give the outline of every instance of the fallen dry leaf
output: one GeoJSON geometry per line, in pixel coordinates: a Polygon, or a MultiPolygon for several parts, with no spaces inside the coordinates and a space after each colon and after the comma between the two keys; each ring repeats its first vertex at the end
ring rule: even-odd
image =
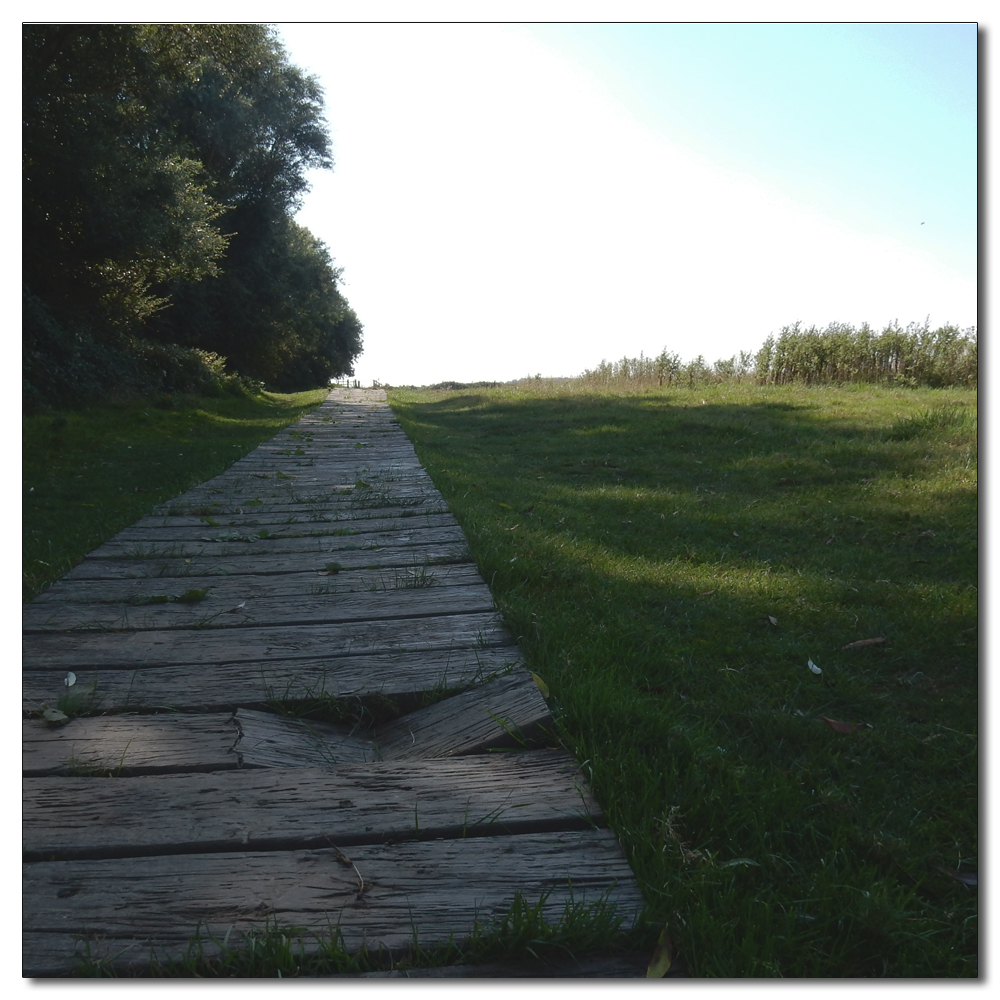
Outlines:
{"type": "Polygon", "coordinates": [[[772,616],[768,616],[768,620],[771,624],[776,626],[778,625],[778,621],[776,617],[772,616]]]}
{"type": "Polygon", "coordinates": [[[663,978],[669,970],[673,960],[673,953],[672,943],[667,928],[663,929],[660,936],[647,969],[646,978],[663,978]]]}
{"type": "Polygon", "coordinates": [[[544,699],[549,699],[549,690],[543,679],[536,673],[532,672],[531,675],[544,699]]]}
{"type": "Polygon", "coordinates": [[[810,671],[817,675],[822,674],[822,669],[815,664],[811,659],[808,659],[807,664],[810,671]]]}
{"type": "Polygon", "coordinates": [[[859,640],[849,643],[842,647],[842,649],[846,649],[884,643],[886,638],[882,637],[875,637],[866,639],[859,640]]]}

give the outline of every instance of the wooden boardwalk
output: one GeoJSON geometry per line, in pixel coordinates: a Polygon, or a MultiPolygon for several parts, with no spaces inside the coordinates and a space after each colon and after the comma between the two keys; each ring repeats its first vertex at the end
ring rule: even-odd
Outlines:
{"type": "MultiPolygon", "coordinates": [[[[464,939],[475,925],[505,913],[518,891],[531,903],[547,894],[547,912],[556,920],[568,902],[610,902],[630,924],[642,907],[635,879],[572,757],[556,747],[545,701],[500,622],[460,530],[378,390],[334,390],[322,406],[212,479],[163,506],[103,545],[24,610],[24,705],[31,712],[70,696],[93,711],[58,725],[26,716],[23,737],[23,971],[26,976],[70,975],[85,952],[127,972],[181,956],[198,932],[208,955],[226,938],[277,923],[324,935],[338,927],[346,947],[404,954],[416,939],[423,948],[464,939]],[[273,703],[325,697],[347,706],[391,701],[406,713],[369,729],[278,714],[273,703]]],[[[576,976],[630,975],[620,959],[603,966],[589,957],[576,976]]],[[[493,965],[478,975],[504,975],[493,965]]]]}

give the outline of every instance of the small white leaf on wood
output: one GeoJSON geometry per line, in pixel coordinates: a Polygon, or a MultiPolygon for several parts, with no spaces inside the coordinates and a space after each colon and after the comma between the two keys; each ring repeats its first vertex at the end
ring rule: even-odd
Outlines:
{"type": "Polygon", "coordinates": [[[43,711],[42,715],[45,720],[51,722],[62,722],[68,720],[68,716],[60,710],[55,708],[47,708],[43,711]]]}
{"type": "Polygon", "coordinates": [[[64,680],[64,685],[68,687],[73,686],[76,682],[76,675],[72,671],[68,671],[64,680]]]}

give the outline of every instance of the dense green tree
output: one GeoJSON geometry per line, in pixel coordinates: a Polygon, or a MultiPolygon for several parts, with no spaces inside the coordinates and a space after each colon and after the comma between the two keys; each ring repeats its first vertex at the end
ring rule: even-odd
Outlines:
{"type": "Polygon", "coordinates": [[[332,377],[353,373],[352,362],[361,349],[361,324],[337,287],[338,270],[333,265],[325,245],[304,228],[284,217],[257,231],[255,239],[233,240],[226,268],[218,278],[176,289],[173,307],[159,314],[153,328],[163,340],[202,347],[225,356],[238,371],[286,391],[323,384],[332,377]]]}
{"type": "Polygon", "coordinates": [[[163,303],[151,290],[155,284],[180,278],[193,281],[215,273],[227,241],[214,222],[223,208],[208,192],[209,179],[201,164],[178,143],[155,109],[156,93],[163,85],[155,54],[141,45],[141,29],[133,26],[39,25],[24,29],[23,178],[24,281],[60,320],[80,320],[112,330],[134,329],[163,303]]]}
{"type": "MultiPolygon", "coordinates": [[[[25,346],[36,376],[63,355],[135,349],[135,336],[224,353],[237,371],[274,384],[320,384],[332,375],[348,374],[360,347],[360,324],[336,288],[338,274],[325,247],[291,221],[311,168],[332,166],[319,84],[290,64],[272,29],[259,24],[204,25],[34,25],[23,28],[24,281],[27,295],[25,346]]],[[[95,368],[93,357],[79,371],[95,368]]]]}

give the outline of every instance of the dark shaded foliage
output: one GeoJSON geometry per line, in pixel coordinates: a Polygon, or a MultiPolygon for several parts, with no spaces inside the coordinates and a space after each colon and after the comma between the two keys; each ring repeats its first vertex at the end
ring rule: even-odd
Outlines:
{"type": "Polygon", "coordinates": [[[220,358],[202,365],[190,348],[225,356],[232,373],[283,388],[323,385],[332,377],[349,374],[361,344],[361,325],[336,287],[339,274],[324,246],[290,219],[307,185],[306,170],[332,166],[319,84],[290,64],[272,29],[256,24],[125,25],[42,24],[23,27],[23,171],[26,401],[33,405],[49,394],[81,399],[115,390],[145,392],[157,371],[163,383],[216,385],[220,358]]]}

